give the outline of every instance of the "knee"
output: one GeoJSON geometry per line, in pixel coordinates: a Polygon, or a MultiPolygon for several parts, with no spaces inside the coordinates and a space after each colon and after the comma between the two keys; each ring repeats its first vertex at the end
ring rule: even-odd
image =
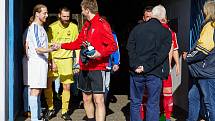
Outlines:
{"type": "Polygon", "coordinates": [[[104,97],[100,96],[102,97],[98,97],[94,98],[94,101],[95,105],[98,105],[96,106],[100,105],[104,105],[104,97]]]}
{"type": "MultiPolygon", "coordinates": [[[[130,99],[132,104],[137,105],[141,104],[143,100],[143,98],[136,98],[131,96],[130,99]]],[[[147,98],[148,100],[148,97],[147,98]]]]}
{"type": "Polygon", "coordinates": [[[63,90],[68,91],[70,91],[70,84],[63,84],[63,90]]]}
{"type": "Polygon", "coordinates": [[[92,102],[92,98],[91,95],[88,95],[84,94],[83,97],[83,101],[86,105],[87,104],[92,102]]]}
{"type": "Polygon", "coordinates": [[[40,90],[36,89],[31,89],[31,91],[30,95],[32,96],[36,96],[40,95],[40,90]]]}

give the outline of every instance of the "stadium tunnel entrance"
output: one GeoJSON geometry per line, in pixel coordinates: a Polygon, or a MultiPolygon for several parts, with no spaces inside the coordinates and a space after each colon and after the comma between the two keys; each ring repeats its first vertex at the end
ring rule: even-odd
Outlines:
{"type": "MultiPolygon", "coordinates": [[[[129,77],[128,58],[126,48],[127,41],[130,30],[137,24],[138,19],[141,19],[143,8],[149,5],[154,6],[160,4],[164,5],[166,7],[169,20],[172,20],[173,25],[177,33],[180,50],[179,51],[181,52],[189,48],[190,32],[191,0],[164,0],[166,1],[160,0],[98,0],[99,10],[100,14],[107,17],[114,26],[114,30],[117,34],[121,56],[120,70],[113,76],[113,80],[111,80],[111,86],[110,88],[113,94],[118,95],[129,95],[129,77]]],[[[8,20],[11,19],[13,23],[10,23],[14,29],[14,34],[8,37],[14,36],[13,37],[14,48],[8,48],[14,50],[14,53],[6,53],[9,55],[13,56],[12,61],[8,58],[7,66],[9,73],[13,73],[13,75],[8,75],[6,79],[10,80],[6,83],[6,87],[8,87],[9,91],[6,91],[6,95],[9,95],[9,98],[5,99],[7,103],[8,99],[8,106],[6,106],[6,118],[8,117],[9,121],[13,121],[22,109],[23,102],[22,99],[23,86],[22,85],[22,57],[23,53],[22,40],[22,35],[25,29],[28,25],[28,21],[32,14],[32,10],[35,5],[39,3],[45,4],[48,8],[48,10],[51,15],[55,15],[58,11],[59,8],[65,6],[71,9],[71,14],[80,14],[81,12],[80,3],[82,2],[79,0],[34,0],[10,0],[13,2],[9,2],[5,5],[13,6],[13,14],[8,13],[9,17],[8,20]],[[14,70],[10,70],[10,63],[13,63],[14,70]]],[[[173,88],[175,100],[174,101],[175,104],[182,112],[187,110],[187,104],[188,80],[188,76],[186,70],[182,65],[182,76],[177,77],[173,77],[175,81],[173,82],[174,86],[173,88]]]]}

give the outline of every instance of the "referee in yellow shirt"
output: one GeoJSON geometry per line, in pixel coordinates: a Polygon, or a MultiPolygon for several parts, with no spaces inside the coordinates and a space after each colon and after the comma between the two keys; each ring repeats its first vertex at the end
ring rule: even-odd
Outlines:
{"type": "MultiPolygon", "coordinates": [[[[59,78],[62,84],[63,84],[62,101],[62,114],[61,118],[62,118],[66,121],[70,121],[72,120],[70,116],[69,114],[68,116],[68,109],[70,97],[70,87],[71,83],[74,83],[72,66],[73,62],[73,52],[69,50],[60,49],[56,51],[51,53],[49,58],[50,66],[49,72],[48,75],[48,86],[46,90],[45,88],[45,97],[47,102],[48,108],[48,109],[45,115],[45,120],[50,120],[55,114],[53,103],[53,98],[52,83],[55,79],[59,78]]],[[[75,40],[78,35],[78,27],[74,23],[70,22],[70,11],[68,8],[64,7],[59,10],[59,15],[58,13],[59,20],[55,22],[50,25],[48,31],[48,35],[49,43],[68,43],[75,40]]],[[[79,52],[76,51],[76,57],[79,57],[79,52]]]]}

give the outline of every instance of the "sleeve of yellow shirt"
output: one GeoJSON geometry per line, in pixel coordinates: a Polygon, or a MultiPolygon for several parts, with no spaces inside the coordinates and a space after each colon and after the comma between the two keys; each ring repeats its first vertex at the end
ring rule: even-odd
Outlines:
{"type": "Polygon", "coordinates": [[[208,22],[203,28],[200,34],[200,37],[197,43],[197,45],[196,49],[202,52],[207,55],[208,55],[208,54],[214,47],[214,42],[213,37],[214,33],[214,29],[211,25],[211,22],[208,22]]]}
{"type": "MultiPolygon", "coordinates": [[[[78,64],[79,62],[80,50],[75,50],[76,55],[76,59],[75,57],[76,61],[75,60],[76,63],[74,64],[78,64]]],[[[74,42],[77,38],[79,33],[78,31],[78,27],[76,25],[74,32],[75,37],[76,36],[74,40],[74,42]]]]}
{"type": "Polygon", "coordinates": [[[48,38],[49,43],[51,43],[53,38],[52,31],[52,27],[51,29],[50,25],[47,32],[48,38]]]}
{"type": "MultiPolygon", "coordinates": [[[[48,42],[49,46],[51,45],[53,37],[52,32],[52,28],[49,26],[47,33],[48,38],[48,42]]],[[[52,52],[50,53],[49,54],[48,60],[51,60],[52,58],[52,52]]]]}

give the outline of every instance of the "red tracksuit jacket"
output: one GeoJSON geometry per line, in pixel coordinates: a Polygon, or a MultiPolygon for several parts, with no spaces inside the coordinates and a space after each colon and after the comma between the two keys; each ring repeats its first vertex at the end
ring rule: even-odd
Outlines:
{"type": "Polygon", "coordinates": [[[83,41],[87,41],[91,43],[92,47],[93,45],[95,49],[96,50],[101,53],[101,57],[94,59],[90,59],[88,64],[86,65],[81,62],[81,60],[79,60],[81,70],[106,70],[106,68],[110,54],[111,54],[117,50],[117,45],[113,37],[110,26],[106,20],[102,19],[99,15],[100,14],[96,14],[92,20],[88,21],[86,21],[77,39],[73,42],[69,43],[65,43],[61,45],[61,48],[64,49],[69,50],[73,50],[80,49],[80,45],[81,46],[83,41]]]}

